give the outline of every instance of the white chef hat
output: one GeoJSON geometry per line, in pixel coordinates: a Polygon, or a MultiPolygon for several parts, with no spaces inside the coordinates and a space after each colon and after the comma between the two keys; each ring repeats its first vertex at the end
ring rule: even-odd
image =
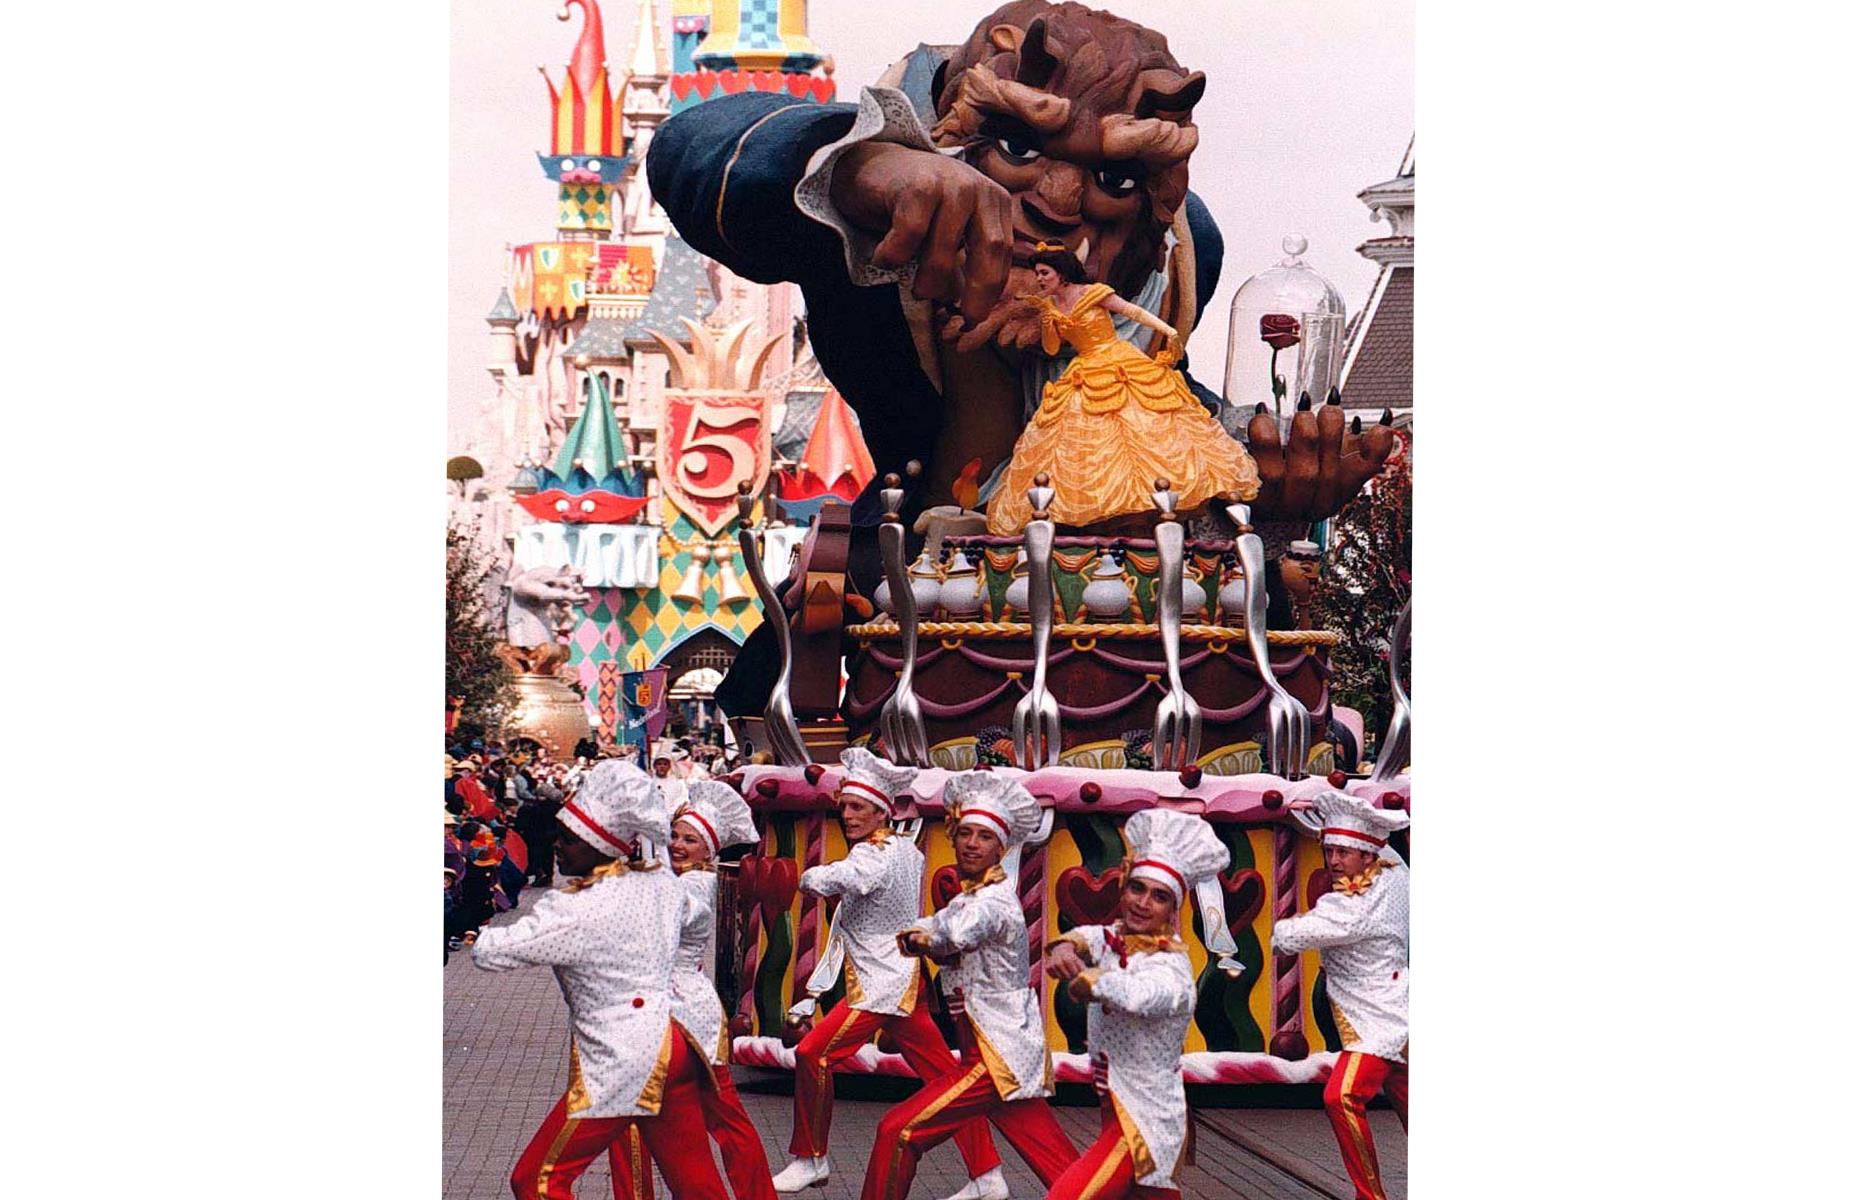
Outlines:
{"type": "Polygon", "coordinates": [[[1409,815],[1398,810],[1381,809],[1363,798],[1332,789],[1318,792],[1311,800],[1321,821],[1322,844],[1366,851],[1382,851],[1391,832],[1409,826],[1409,815]]]}
{"type": "Polygon", "coordinates": [[[917,776],[917,768],[898,766],[861,747],[852,747],[843,751],[840,757],[844,775],[838,789],[881,807],[888,816],[893,813],[895,796],[909,789],[917,776]]]}
{"type": "Polygon", "coordinates": [[[624,760],[612,759],[600,762],[586,774],[572,799],[565,801],[557,815],[560,823],[595,848],[616,857],[632,854],[633,842],[641,836],[662,843],[669,840],[670,822],[669,806],[655,780],[635,765],[624,760]]]}
{"type": "Polygon", "coordinates": [[[1011,777],[994,772],[977,770],[954,775],[945,784],[944,795],[949,814],[956,825],[971,823],[988,829],[999,837],[1008,850],[1019,846],[1038,832],[1042,822],[1042,810],[1036,798],[1011,777]]]}
{"type": "Polygon", "coordinates": [[[1134,814],[1125,824],[1124,835],[1133,856],[1131,875],[1168,886],[1179,903],[1202,877],[1211,877],[1229,865],[1231,854],[1204,819],[1190,814],[1165,809],[1151,809],[1134,814]]]}
{"type": "Polygon", "coordinates": [[[1236,976],[1243,968],[1232,956],[1237,951],[1227,924],[1219,873],[1230,865],[1231,853],[1204,818],[1171,810],[1149,809],[1130,816],[1124,827],[1124,835],[1133,857],[1129,875],[1169,887],[1180,905],[1192,889],[1203,919],[1204,941],[1208,949],[1219,957],[1219,968],[1236,976]]]}
{"type": "Polygon", "coordinates": [[[725,846],[756,842],[759,837],[749,808],[744,799],[728,784],[713,780],[700,780],[689,783],[685,801],[675,814],[674,821],[686,823],[709,843],[713,855],[725,846]]]}

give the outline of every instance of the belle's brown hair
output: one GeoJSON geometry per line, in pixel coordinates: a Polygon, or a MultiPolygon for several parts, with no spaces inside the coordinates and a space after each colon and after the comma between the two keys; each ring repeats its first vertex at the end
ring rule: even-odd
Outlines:
{"type": "Polygon", "coordinates": [[[1061,247],[1054,249],[1036,249],[1029,257],[1030,265],[1045,265],[1051,267],[1066,283],[1079,284],[1088,282],[1088,274],[1077,256],[1069,250],[1061,247]]]}

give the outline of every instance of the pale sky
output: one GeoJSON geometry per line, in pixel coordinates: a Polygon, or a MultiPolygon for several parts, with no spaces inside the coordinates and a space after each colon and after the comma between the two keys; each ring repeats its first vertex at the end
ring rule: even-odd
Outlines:
{"type": "MultiPolygon", "coordinates": [[[[1388,232],[1355,197],[1358,190],[1394,175],[1414,127],[1413,0],[1106,0],[1100,6],[1164,32],[1178,61],[1209,76],[1208,91],[1194,113],[1202,137],[1191,164],[1191,187],[1208,203],[1226,241],[1221,287],[1188,347],[1199,379],[1219,391],[1229,303],[1243,279],[1279,260],[1281,238],[1292,231],[1310,238],[1305,261],[1337,287],[1353,315],[1365,301],[1377,268],[1354,251],[1362,241],[1388,232]]],[[[486,314],[502,281],[503,246],[552,238],[557,186],[543,176],[534,152],[547,149],[549,104],[538,64],[560,76],[582,21],[557,22],[553,0],[454,0],[451,77],[449,404],[455,419],[488,392],[486,314]]],[[[959,42],[1000,0],[811,0],[808,25],[814,41],[835,58],[840,100],[856,99],[858,89],[919,43],[959,42]]],[[[618,69],[630,58],[638,0],[603,0],[608,63],[618,69]]]]}

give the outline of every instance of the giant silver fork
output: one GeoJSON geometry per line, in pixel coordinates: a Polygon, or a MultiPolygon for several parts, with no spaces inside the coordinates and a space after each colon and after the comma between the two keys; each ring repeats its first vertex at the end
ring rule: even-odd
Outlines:
{"type": "Polygon", "coordinates": [[[891,695],[880,711],[880,732],[895,762],[920,768],[931,766],[923,713],[914,689],[914,673],[917,655],[918,619],[914,595],[905,562],[905,531],[899,515],[904,497],[898,475],[888,474],[880,494],[886,517],[877,530],[882,563],[890,590],[892,611],[900,627],[902,665],[891,695]]]}
{"type": "Polygon", "coordinates": [[[1154,531],[1160,564],[1156,606],[1165,659],[1167,690],[1156,708],[1152,738],[1152,752],[1155,769],[1181,772],[1196,761],[1200,751],[1202,718],[1199,706],[1183,684],[1180,669],[1180,648],[1185,532],[1174,511],[1177,495],[1161,486],[1152,497],[1162,516],[1154,531]]]}
{"type": "Polygon", "coordinates": [[[1032,770],[1059,762],[1061,743],[1060,713],[1055,699],[1046,688],[1053,619],[1053,589],[1050,566],[1056,526],[1047,513],[1055,493],[1046,475],[1038,474],[1027,495],[1034,515],[1023,531],[1028,561],[1028,602],[1033,634],[1034,669],[1029,689],[1013,710],[1012,732],[1015,755],[1023,769],[1032,770]]]}
{"type": "MultiPolygon", "coordinates": [[[[1264,685],[1269,689],[1268,714],[1268,770],[1291,780],[1303,777],[1308,759],[1311,726],[1309,711],[1278,682],[1271,666],[1266,627],[1268,601],[1264,547],[1259,536],[1245,531],[1236,538],[1236,547],[1243,571],[1246,597],[1245,631],[1251,655],[1264,685]]],[[[1243,529],[1250,523],[1250,511],[1244,504],[1227,505],[1227,514],[1243,529]]]]}
{"type": "Polygon", "coordinates": [[[1388,729],[1378,749],[1378,756],[1370,777],[1372,782],[1384,782],[1395,779],[1408,763],[1409,753],[1411,710],[1408,690],[1403,681],[1402,674],[1408,658],[1412,601],[1411,597],[1404,605],[1392,629],[1389,646],[1389,675],[1394,704],[1388,729]]]}
{"type": "Polygon", "coordinates": [[[785,608],[764,571],[759,545],[749,522],[755,499],[750,495],[740,493],[737,500],[740,522],[736,537],[754,588],[763,606],[765,620],[772,626],[777,642],[780,667],[764,714],[765,730],[773,753],[783,766],[803,766],[810,761],[791,703],[790,688],[793,661],[790,629],[785,608]]]}

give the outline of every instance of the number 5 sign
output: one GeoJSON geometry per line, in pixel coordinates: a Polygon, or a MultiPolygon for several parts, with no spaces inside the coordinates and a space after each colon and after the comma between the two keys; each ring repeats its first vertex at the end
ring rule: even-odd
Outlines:
{"type": "Polygon", "coordinates": [[[766,483],[770,462],[770,436],[766,398],[747,394],[709,395],[667,391],[664,400],[664,418],[658,445],[658,472],[665,495],[708,536],[717,536],[737,517],[736,500],[741,483],[748,482],[751,492],[759,492],[766,483]]]}

